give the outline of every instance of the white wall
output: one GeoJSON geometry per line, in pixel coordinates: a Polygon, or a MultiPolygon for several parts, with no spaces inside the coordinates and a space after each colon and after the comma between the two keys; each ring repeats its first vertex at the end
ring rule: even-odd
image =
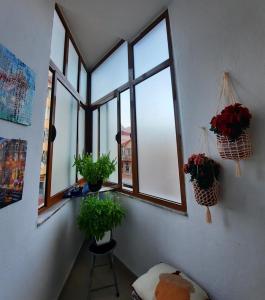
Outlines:
{"type": "Polygon", "coordinates": [[[75,225],[76,214],[78,207],[78,202],[71,201],[45,223],[37,228],[36,224],[37,220],[38,190],[45,104],[51,35],[54,1],[48,0],[0,0],[0,42],[12,51],[24,62],[35,71],[37,76],[36,83],[36,93],[33,103],[33,119],[32,126],[28,127],[0,120],[0,136],[11,138],[20,138],[28,141],[28,147],[23,198],[22,201],[0,210],[0,300],[53,300],[57,298],[67,274],[80,247],[82,239],[75,225]]]}
{"type": "MultiPolygon", "coordinates": [[[[199,0],[174,0],[169,8],[173,38],[175,60],[181,112],[185,161],[191,153],[198,151],[199,126],[209,126],[209,122],[217,107],[218,87],[222,71],[226,70],[230,71],[235,80],[235,85],[242,102],[252,110],[253,118],[251,131],[255,152],[254,157],[249,161],[242,164],[243,178],[235,178],[234,164],[230,162],[222,162],[224,176],[222,202],[212,209],[213,225],[205,224],[205,209],[195,203],[190,183],[186,177],[188,217],[173,213],[124,196],[122,201],[127,209],[127,218],[124,225],[120,227],[116,234],[119,246],[117,250],[118,257],[138,275],[145,271],[153,264],[165,261],[181,268],[208,290],[213,300],[245,300],[265,298],[265,256],[265,203],[264,199],[265,165],[264,153],[265,145],[265,117],[265,2],[260,0],[199,0]]],[[[210,134],[211,151],[213,156],[219,160],[216,152],[214,135],[210,134]]]]}

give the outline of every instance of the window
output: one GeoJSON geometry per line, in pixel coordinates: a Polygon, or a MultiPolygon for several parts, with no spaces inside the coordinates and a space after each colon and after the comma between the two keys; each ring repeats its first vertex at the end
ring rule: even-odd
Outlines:
{"type": "Polygon", "coordinates": [[[69,40],[68,59],[67,73],[67,77],[69,81],[75,89],[76,90],[77,90],[78,78],[78,66],[79,60],[78,55],[75,49],[71,40],[69,40]]]}
{"type": "Polygon", "coordinates": [[[53,143],[52,168],[51,187],[51,196],[53,196],[64,190],[76,182],[76,172],[73,167],[74,157],[76,155],[77,133],[77,120],[78,102],[58,80],[57,84],[55,117],[54,124],[56,132],[56,137],[53,143]]]}
{"type": "Polygon", "coordinates": [[[83,64],[81,64],[80,79],[80,84],[79,91],[80,95],[85,102],[86,102],[87,98],[87,72],[83,64]]]}
{"type": "Polygon", "coordinates": [[[118,161],[118,173],[109,181],[118,183],[122,191],[154,203],[182,211],[186,210],[183,172],[179,168],[182,163],[182,153],[178,129],[177,98],[168,14],[166,11],[163,15],[133,41],[128,46],[128,63],[125,63],[125,51],[121,60],[120,47],[114,49],[109,57],[102,62],[92,73],[91,87],[92,91],[91,106],[93,110],[93,154],[110,152],[112,158],[116,157],[118,161]],[[129,81],[126,82],[128,73],[130,73],[129,81]],[[121,64],[117,70],[118,60],[121,64]]]}
{"type": "Polygon", "coordinates": [[[122,188],[132,190],[132,153],[131,130],[131,122],[130,99],[130,91],[126,90],[120,94],[120,110],[121,132],[121,157],[122,179],[122,188]]]}
{"type": "Polygon", "coordinates": [[[51,52],[50,56],[52,60],[59,69],[62,73],[63,71],[64,54],[65,40],[65,34],[66,32],[64,27],[60,19],[56,10],[54,12],[54,16],[52,33],[51,48],[51,52]]]}
{"type": "Polygon", "coordinates": [[[76,171],[73,167],[74,156],[86,152],[85,130],[87,90],[87,73],[85,65],[78,49],[75,44],[68,27],[67,27],[59,7],[56,5],[54,16],[51,46],[51,57],[50,68],[48,78],[48,93],[46,101],[46,106],[43,136],[43,144],[41,158],[40,177],[38,207],[42,210],[61,200],[65,190],[78,182],[83,178],[77,176],[76,171]]]}
{"type": "Polygon", "coordinates": [[[167,35],[167,29],[166,20],[164,19],[159,23],[148,33],[135,44],[133,48],[134,55],[135,75],[136,78],[150,70],[155,67],[169,58],[168,42],[167,35]]]}
{"type": "Polygon", "coordinates": [[[45,115],[44,124],[44,132],[42,148],[41,164],[40,171],[39,195],[38,206],[40,208],[42,208],[45,204],[45,200],[47,172],[47,163],[48,149],[49,127],[50,120],[51,102],[52,93],[53,79],[53,73],[49,70],[48,77],[48,89],[46,101],[45,115]]]}
{"type": "MultiPolygon", "coordinates": [[[[117,159],[118,155],[118,147],[116,137],[118,131],[117,126],[117,99],[115,98],[100,107],[100,154],[110,154],[110,159],[117,159]]],[[[110,175],[109,181],[113,183],[118,183],[118,169],[116,168],[115,172],[110,175]]]]}
{"type": "Polygon", "coordinates": [[[181,202],[179,186],[178,165],[174,112],[170,69],[167,68],[142,82],[135,87],[136,110],[137,138],[138,167],[139,179],[139,192],[150,195],[169,200],[173,202],[181,202]]]}
{"type": "Polygon", "coordinates": [[[128,46],[126,42],[125,42],[113,53],[99,66],[92,72],[91,77],[91,103],[95,102],[112,91],[124,84],[128,82],[128,46]]]}

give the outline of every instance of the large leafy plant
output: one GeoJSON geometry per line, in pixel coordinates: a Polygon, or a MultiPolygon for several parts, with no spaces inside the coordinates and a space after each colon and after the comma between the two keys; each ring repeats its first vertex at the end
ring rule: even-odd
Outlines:
{"type": "Polygon", "coordinates": [[[117,201],[108,196],[103,199],[99,199],[95,196],[87,196],[81,203],[80,212],[77,220],[80,230],[84,232],[87,238],[95,238],[98,240],[103,238],[105,232],[111,230],[120,224],[125,216],[125,211],[117,201]]]}
{"type": "Polygon", "coordinates": [[[111,160],[109,154],[103,155],[100,156],[98,160],[95,163],[91,154],[83,154],[82,156],[78,155],[80,156],[75,157],[74,166],[76,166],[77,172],[79,172],[82,177],[89,183],[92,184],[96,184],[100,181],[106,181],[109,177],[115,170],[116,164],[116,160],[111,160]]]}

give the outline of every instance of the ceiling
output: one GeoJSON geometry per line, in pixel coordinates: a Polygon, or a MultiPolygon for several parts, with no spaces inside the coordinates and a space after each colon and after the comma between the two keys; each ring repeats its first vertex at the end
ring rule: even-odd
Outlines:
{"type": "Polygon", "coordinates": [[[72,33],[80,50],[88,68],[92,68],[120,39],[130,40],[135,36],[166,8],[171,0],[57,0],[61,8],[72,33]]]}

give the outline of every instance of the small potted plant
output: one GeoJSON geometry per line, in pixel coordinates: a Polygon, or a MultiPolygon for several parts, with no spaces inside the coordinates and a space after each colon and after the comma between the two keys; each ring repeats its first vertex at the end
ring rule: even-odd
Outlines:
{"type": "Polygon", "coordinates": [[[106,243],[110,240],[111,236],[111,230],[120,225],[125,216],[125,212],[121,205],[114,199],[108,196],[102,199],[92,195],[87,197],[82,200],[80,208],[80,212],[77,219],[78,225],[81,231],[83,231],[88,239],[94,238],[99,246],[100,245],[106,243]]]}
{"type": "Polygon", "coordinates": [[[196,200],[199,205],[207,206],[206,218],[207,222],[211,224],[211,216],[210,212],[209,207],[214,205],[218,203],[219,189],[219,184],[218,180],[220,171],[220,165],[212,159],[207,157],[204,153],[194,154],[188,159],[188,163],[184,165],[184,171],[186,174],[190,174],[196,200]]]}
{"type": "Polygon", "coordinates": [[[95,192],[99,191],[102,186],[103,182],[107,180],[111,174],[115,171],[116,165],[116,160],[111,160],[109,154],[101,155],[98,160],[94,162],[91,154],[82,154],[84,155],[75,157],[74,166],[76,166],[77,172],[79,172],[82,177],[87,181],[90,191],[95,192]]]}

